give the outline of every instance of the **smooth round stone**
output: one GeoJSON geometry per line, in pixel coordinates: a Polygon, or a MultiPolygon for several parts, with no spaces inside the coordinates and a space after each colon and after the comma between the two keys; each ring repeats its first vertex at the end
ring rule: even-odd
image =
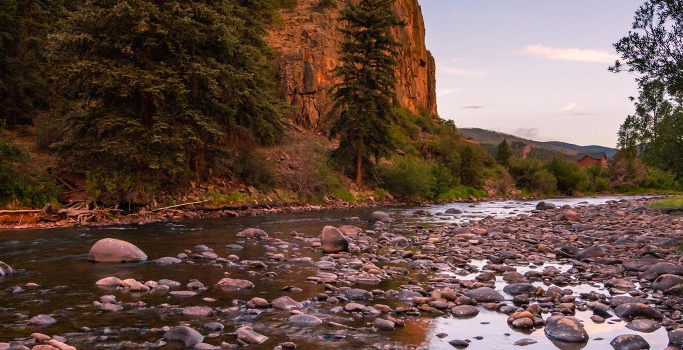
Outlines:
{"type": "Polygon", "coordinates": [[[250,300],[250,301],[252,305],[256,308],[266,308],[270,305],[266,299],[257,297],[255,297],[250,300]]]}
{"type": "Polygon", "coordinates": [[[678,328],[668,332],[668,336],[669,342],[670,345],[682,347],[683,345],[683,328],[678,328]]]}
{"type": "Polygon", "coordinates": [[[296,314],[298,315],[293,315],[288,318],[288,322],[289,322],[296,325],[309,326],[313,326],[317,325],[322,324],[322,320],[317,317],[312,315],[302,314],[296,314]]]}
{"type": "Polygon", "coordinates": [[[390,331],[395,329],[395,323],[391,321],[381,318],[376,318],[372,323],[374,327],[375,327],[381,330],[390,331]]]}
{"type": "Polygon", "coordinates": [[[330,226],[325,226],[322,231],[320,238],[322,248],[323,252],[327,254],[348,251],[349,247],[349,243],[345,236],[336,227],[330,226]]]}
{"type": "Polygon", "coordinates": [[[268,238],[268,234],[264,231],[260,229],[254,228],[248,228],[244,230],[237,233],[236,236],[242,238],[248,238],[252,239],[263,240],[268,238]]]}
{"type": "Polygon", "coordinates": [[[167,265],[178,264],[183,262],[184,261],[180,259],[175,257],[161,257],[163,258],[155,259],[154,262],[161,265],[167,265]]]}
{"type": "Polygon", "coordinates": [[[368,300],[372,298],[373,297],[372,293],[364,289],[352,288],[353,289],[348,289],[343,291],[343,294],[350,300],[368,300]]]}
{"type": "Polygon", "coordinates": [[[511,324],[514,328],[529,329],[530,329],[534,327],[534,323],[533,319],[529,318],[520,318],[513,320],[511,324]]]}
{"type": "Polygon", "coordinates": [[[157,281],[158,285],[163,285],[173,288],[181,286],[181,284],[180,282],[168,279],[162,279],[157,281]]]}
{"type": "Polygon", "coordinates": [[[385,212],[381,211],[376,211],[372,213],[371,214],[369,220],[369,224],[373,224],[379,221],[384,223],[388,223],[392,221],[392,220],[389,214],[385,212]]]}
{"type": "Polygon", "coordinates": [[[464,340],[455,339],[450,341],[449,340],[449,344],[454,347],[460,349],[468,348],[469,344],[468,342],[464,340]]]}
{"type": "Polygon", "coordinates": [[[536,292],[537,288],[531,284],[527,283],[513,283],[515,284],[510,284],[504,287],[503,291],[506,293],[514,296],[523,294],[527,294],[531,295],[536,292]]]}
{"type": "Polygon", "coordinates": [[[650,349],[650,345],[643,337],[639,335],[630,334],[620,335],[614,338],[609,344],[616,350],[646,350],[650,349]]]}
{"type": "Polygon", "coordinates": [[[287,296],[283,296],[273,300],[272,303],[273,308],[280,310],[287,311],[303,308],[303,304],[300,303],[292,299],[291,297],[287,296]]]}
{"type": "Polygon", "coordinates": [[[269,339],[268,337],[256,332],[249,326],[244,326],[236,330],[238,340],[242,341],[249,344],[261,344],[269,339]]]}
{"type": "Polygon", "coordinates": [[[191,307],[187,307],[182,310],[182,314],[186,316],[197,317],[208,317],[214,315],[214,311],[212,308],[204,306],[189,306],[191,307]]]}
{"type": "Polygon", "coordinates": [[[105,238],[96,242],[91,248],[88,255],[88,260],[99,262],[134,262],[147,260],[147,255],[137,247],[131,243],[121,240],[110,238],[105,238]]]}
{"type": "Polygon", "coordinates": [[[460,318],[464,318],[473,317],[479,314],[480,310],[476,307],[471,305],[460,305],[452,308],[451,311],[454,317],[460,318]]]}
{"type": "Polygon", "coordinates": [[[188,298],[193,297],[197,295],[197,293],[193,291],[173,291],[169,292],[169,294],[170,296],[180,298],[188,298]]]}
{"type": "Polygon", "coordinates": [[[104,303],[100,308],[101,310],[107,312],[117,312],[123,310],[123,306],[117,304],[109,303],[104,303]]]}
{"type": "Polygon", "coordinates": [[[213,332],[217,331],[221,331],[224,329],[224,325],[222,323],[216,322],[211,322],[203,324],[202,328],[208,331],[213,331],[213,332]]]}
{"type": "Polygon", "coordinates": [[[630,320],[639,317],[643,317],[656,320],[662,320],[663,316],[660,311],[653,308],[648,305],[641,303],[627,303],[617,306],[614,311],[616,315],[623,319],[630,320]]]}
{"type": "Polygon", "coordinates": [[[226,245],[226,247],[228,250],[232,250],[237,251],[244,249],[244,247],[240,245],[236,244],[230,244],[226,245]]]}
{"type": "Polygon", "coordinates": [[[195,330],[189,327],[185,326],[177,326],[169,329],[164,335],[164,339],[168,341],[175,341],[183,343],[185,348],[191,348],[200,343],[204,340],[204,336],[195,330]]]}
{"type": "Polygon", "coordinates": [[[589,338],[588,334],[584,328],[583,324],[576,318],[568,316],[551,316],[546,321],[546,325],[544,329],[546,336],[552,339],[572,343],[580,343],[587,342],[589,338]]]}
{"type": "Polygon", "coordinates": [[[626,324],[626,328],[636,331],[646,333],[651,333],[661,328],[661,323],[658,321],[647,319],[636,319],[626,324]]]}
{"type": "Polygon", "coordinates": [[[52,317],[49,315],[41,314],[31,318],[28,322],[31,325],[44,327],[45,326],[49,326],[56,323],[57,321],[52,317]]]}
{"type": "Polygon", "coordinates": [[[241,279],[223,278],[217,283],[217,287],[224,291],[230,292],[233,291],[237,291],[245,289],[254,289],[254,284],[250,281],[241,279]]]}
{"type": "Polygon", "coordinates": [[[491,288],[487,287],[482,287],[476,289],[470,290],[464,293],[466,296],[474,299],[481,303],[494,302],[499,302],[505,300],[503,296],[498,292],[491,288]]]}
{"type": "Polygon", "coordinates": [[[538,343],[538,341],[530,338],[525,338],[518,340],[512,345],[519,346],[526,346],[538,343]]]}
{"type": "Polygon", "coordinates": [[[113,288],[118,287],[121,285],[121,281],[119,278],[112,276],[108,277],[106,277],[99,280],[96,283],[97,286],[103,288],[113,288]]]}
{"type": "Polygon", "coordinates": [[[364,305],[352,302],[350,302],[344,306],[344,310],[348,312],[361,312],[365,310],[366,308],[364,305]]]}

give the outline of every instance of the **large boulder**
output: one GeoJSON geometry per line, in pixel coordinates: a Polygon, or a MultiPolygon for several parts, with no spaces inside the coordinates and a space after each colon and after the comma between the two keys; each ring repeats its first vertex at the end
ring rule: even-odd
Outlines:
{"type": "Polygon", "coordinates": [[[349,246],[349,242],[339,229],[331,226],[325,226],[323,229],[320,237],[323,253],[336,253],[346,251],[348,251],[349,246]]]}
{"type": "Polygon", "coordinates": [[[134,245],[125,241],[112,238],[104,238],[95,243],[91,248],[88,255],[88,260],[98,262],[133,262],[144,261],[148,258],[144,252],[134,245]]]}
{"type": "Polygon", "coordinates": [[[185,326],[177,326],[172,328],[164,334],[164,339],[167,341],[174,341],[181,342],[185,348],[191,348],[200,343],[204,340],[204,336],[197,331],[189,327],[185,326]]]}
{"type": "Polygon", "coordinates": [[[588,341],[589,337],[582,323],[578,319],[568,316],[556,315],[549,317],[546,321],[546,325],[544,331],[547,337],[551,339],[571,343],[584,343],[588,341]]]}
{"type": "Polygon", "coordinates": [[[4,277],[3,276],[12,274],[15,271],[10,266],[5,263],[1,261],[0,262],[0,277],[4,277]]]}
{"type": "Polygon", "coordinates": [[[379,221],[379,222],[388,223],[392,221],[393,221],[388,213],[381,211],[376,211],[370,214],[369,223],[372,224],[379,221]]]}
{"type": "Polygon", "coordinates": [[[626,303],[618,306],[614,309],[615,314],[623,319],[628,320],[632,320],[636,318],[645,318],[655,320],[662,320],[663,316],[660,311],[645,304],[641,303],[626,303]]]}

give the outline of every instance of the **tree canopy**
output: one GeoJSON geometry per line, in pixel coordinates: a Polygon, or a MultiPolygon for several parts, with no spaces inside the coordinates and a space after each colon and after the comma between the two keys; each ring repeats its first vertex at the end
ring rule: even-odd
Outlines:
{"type": "Polygon", "coordinates": [[[334,75],[342,79],[334,88],[333,97],[336,109],[341,111],[340,117],[336,120],[331,130],[332,136],[339,135],[340,144],[336,152],[337,157],[350,164],[355,160],[356,184],[360,186],[363,182],[363,165],[370,166],[380,158],[390,155],[396,147],[391,137],[390,130],[396,119],[393,109],[395,103],[396,67],[397,44],[390,31],[392,27],[404,24],[397,17],[392,7],[395,0],[362,0],[356,5],[349,1],[341,13],[341,19],[346,25],[339,29],[344,36],[340,51],[340,65],[334,69],[334,75]]]}
{"type": "Polygon", "coordinates": [[[146,183],[180,183],[192,176],[202,176],[216,162],[225,146],[239,138],[257,140],[264,143],[273,142],[283,130],[279,102],[270,93],[271,77],[267,57],[268,49],[262,38],[264,30],[258,16],[249,14],[251,1],[219,0],[193,1],[114,0],[87,0],[72,13],[53,36],[52,60],[59,67],[58,82],[63,96],[75,103],[75,109],[66,117],[68,134],[60,146],[64,158],[72,169],[89,173],[93,181],[106,176],[114,182],[106,186],[125,190],[141,180],[146,183]]]}

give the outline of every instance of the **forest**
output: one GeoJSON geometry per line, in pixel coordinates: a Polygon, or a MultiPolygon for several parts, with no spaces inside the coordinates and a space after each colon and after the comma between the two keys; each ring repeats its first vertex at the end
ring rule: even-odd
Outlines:
{"type": "Polygon", "coordinates": [[[344,42],[340,48],[340,65],[332,72],[343,82],[331,88],[337,113],[326,116],[321,128],[313,132],[297,129],[283,100],[278,94],[273,52],[263,39],[269,29],[281,22],[280,12],[296,6],[296,0],[214,0],[194,1],[116,0],[5,0],[0,5],[0,207],[10,209],[68,205],[74,201],[125,209],[170,205],[193,200],[209,201],[210,205],[223,206],[248,201],[294,204],[338,202],[353,203],[371,200],[429,201],[679,190],[682,173],[679,151],[681,128],[680,72],[667,67],[655,70],[657,47],[644,48],[648,35],[665,35],[667,46],[681,45],[676,12],[651,0],[635,16],[645,33],[639,36],[632,34],[614,45],[624,58],[609,70],[640,72],[641,97],[634,98],[636,114],[627,118],[620,131],[620,151],[606,167],[580,168],[572,158],[521,157],[506,141],[490,152],[460,134],[454,122],[423,111],[416,114],[397,104],[394,94],[396,63],[391,57],[397,45],[389,30],[403,23],[391,13],[392,0],[362,0],[357,4],[320,0],[312,11],[325,11],[341,5],[344,42]],[[667,26],[674,25],[649,34],[651,21],[667,26]]]}

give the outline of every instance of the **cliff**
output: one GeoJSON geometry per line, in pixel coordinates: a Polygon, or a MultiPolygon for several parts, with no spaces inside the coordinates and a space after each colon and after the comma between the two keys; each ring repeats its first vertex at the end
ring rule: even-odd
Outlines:
{"type": "MultiPolygon", "coordinates": [[[[290,116],[297,125],[309,129],[317,128],[322,117],[331,111],[330,90],[337,80],[330,73],[337,64],[339,47],[343,39],[337,28],[342,24],[338,21],[339,13],[344,5],[344,1],[337,1],[337,8],[321,8],[317,6],[320,0],[298,0],[296,7],[281,10],[282,22],[273,26],[267,38],[268,43],[274,49],[281,95],[291,105],[290,116]]],[[[425,29],[421,9],[417,0],[396,0],[395,7],[398,17],[407,23],[404,27],[394,29],[394,37],[400,44],[399,67],[397,71],[397,82],[396,92],[399,103],[415,113],[422,109],[437,114],[435,83],[435,62],[425,43],[425,29]]]]}

